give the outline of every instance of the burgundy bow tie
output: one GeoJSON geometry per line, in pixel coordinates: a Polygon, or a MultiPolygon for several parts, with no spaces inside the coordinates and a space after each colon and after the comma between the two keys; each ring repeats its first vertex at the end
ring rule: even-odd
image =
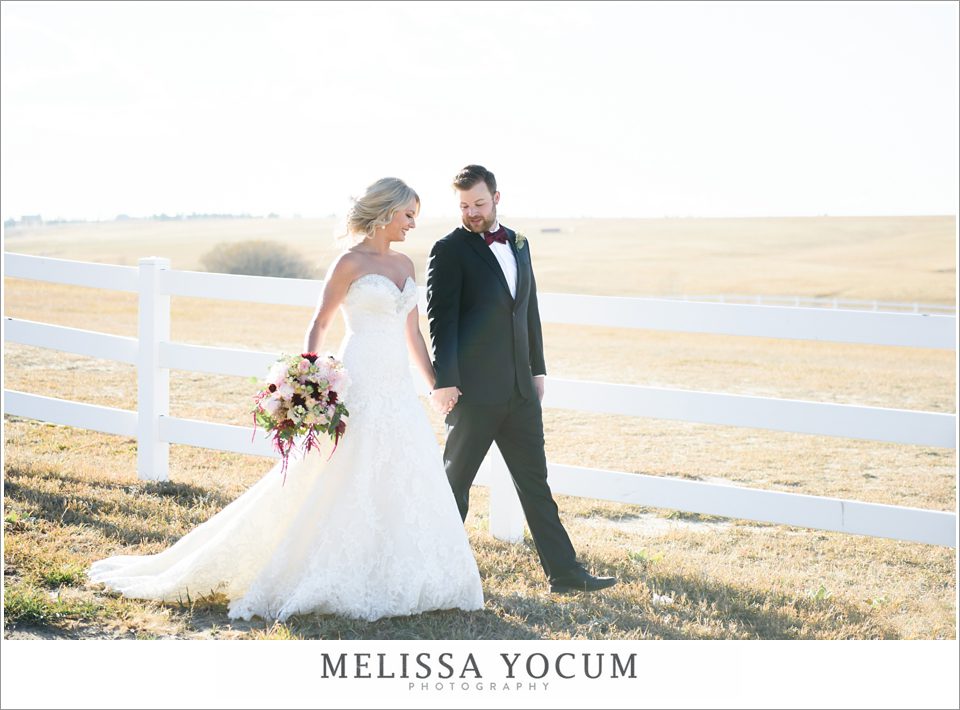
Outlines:
{"type": "Polygon", "coordinates": [[[501,225],[497,231],[484,233],[483,236],[487,245],[491,245],[494,241],[505,244],[507,241],[507,234],[505,228],[501,225]]]}

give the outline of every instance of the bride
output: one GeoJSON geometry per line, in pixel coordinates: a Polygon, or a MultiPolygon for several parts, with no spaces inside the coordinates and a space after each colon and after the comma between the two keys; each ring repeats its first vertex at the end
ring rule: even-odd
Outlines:
{"type": "Polygon", "coordinates": [[[440,450],[414,388],[407,352],[432,389],[435,380],[432,363],[419,327],[415,273],[411,258],[392,249],[414,227],[420,204],[418,195],[400,179],[386,177],[370,185],[348,213],[347,228],[359,243],[342,253],[328,269],[323,292],[304,342],[305,351],[319,351],[326,332],[338,309],[343,311],[348,330],[338,352],[352,381],[345,401],[350,413],[345,435],[330,459],[327,445],[308,454],[292,453],[284,486],[278,464],[234,501],[162,552],[145,556],[124,555],[97,561],[90,567],[89,578],[129,597],[173,601],[220,591],[230,599],[228,617],[286,620],[291,615],[318,612],[368,620],[446,609],[478,610],[484,605],[478,569],[444,470],[440,450]]]}

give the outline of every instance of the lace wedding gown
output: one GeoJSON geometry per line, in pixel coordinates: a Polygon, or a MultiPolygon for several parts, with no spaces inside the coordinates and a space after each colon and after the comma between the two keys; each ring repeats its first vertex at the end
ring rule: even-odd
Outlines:
{"type": "Polygon", "coordinates": [[[145,556],[118,556],[93,563],[88,577],[130,597],[170,601],[221,591],[230,599],[229,618],[285,620],[293,614],[316,612],[369,620],[446,608],[482,609],[483,597],[478,570],[443,467],[440,449],[413,385],[404,336],[404,322],[417,301],[416,283],[409,277],[401,290],[385,275],[368,274],[351,283],[342,306],[348,328],[339,354],[352,381],[345,402],[350,412],[345,435],[329,460],[330,444],[306,455],[292,454],[283,486],[279,462],[245,493],[161,553],[145,556]]]}

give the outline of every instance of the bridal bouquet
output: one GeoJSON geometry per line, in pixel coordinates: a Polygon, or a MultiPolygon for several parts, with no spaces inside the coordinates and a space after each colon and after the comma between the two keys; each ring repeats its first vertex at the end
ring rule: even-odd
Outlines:
{"type": "Polygon", "coordinates": [[[254,397],[254,436],[258,424],[271,433],[274,446],[281,456],[284,483],[289,456],[295,444],[295,437],[307,435],[302,444],[304,454],[320,444],[318,434],[326,434],[334,440],[332,455],[345,431],[348,412],[343,399],[350,380],[341,362],[332,355],[321,357],[312,351],[298,355],[282,355],[272,366],[262,388],[254,397]]]}

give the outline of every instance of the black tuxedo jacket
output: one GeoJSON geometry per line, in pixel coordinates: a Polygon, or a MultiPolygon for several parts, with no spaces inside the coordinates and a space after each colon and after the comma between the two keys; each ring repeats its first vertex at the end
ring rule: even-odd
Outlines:
{"type": "Polygon", "coordinates": [[[498,404],[508,401],[516,387],[525,398],[535,397],[533,376],[546,374],[541,326],[528,240],[518,250],[515,232],[507,227],[508,242],[516,258],[517,276],[516,298],[512,298],[500,264],[482,236],[460,227],[436,242],[431,251],[427,279],[427,310],[437,376],[435,388],[458,386],[463,394],[463,403],[498,404]]]}

